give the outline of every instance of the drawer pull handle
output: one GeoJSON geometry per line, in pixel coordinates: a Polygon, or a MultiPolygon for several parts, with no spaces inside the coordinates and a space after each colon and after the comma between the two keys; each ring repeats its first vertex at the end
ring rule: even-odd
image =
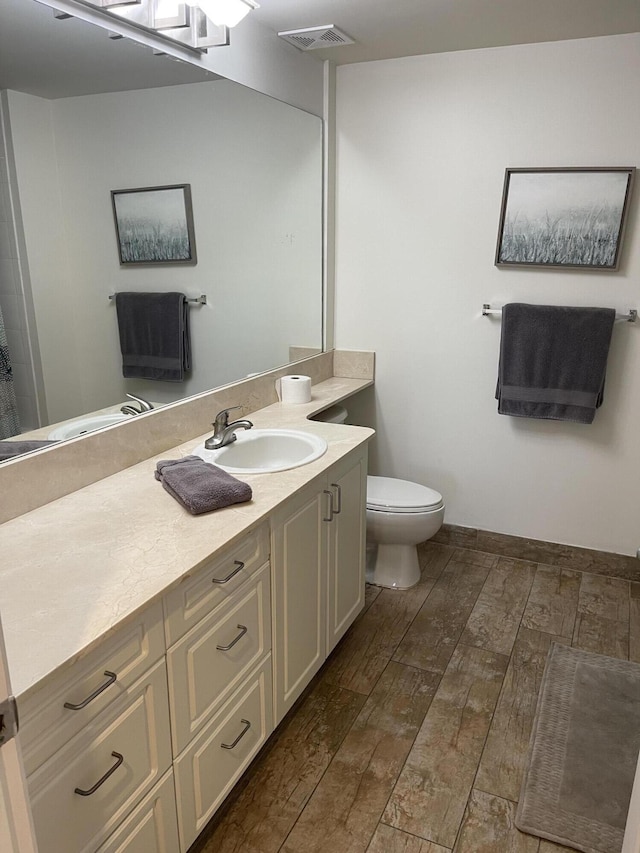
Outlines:
{"type": "Polygon", "coordinates": [[[222,579],[213,578],[211,583],[218,584],[224,584],[228,582],[245,567],[245,563],[238,560],[234,560],[235,567],[228,576],[222,579]]]}
{"type": "Polygon", "coordinates": [[[334,495],[332,491],[326,490],[323,490],[324,494],[328,496],[329,500],[329,517],[323,517],[324,522],[332,522],[334,514],[335,514],[334,509],[334,495]]]}
{"type": "Polygon", "coordinates": [[[249,730],[252,724],[247,720],[241,718],[241,723],[245,726],[241,732],[231,744],[220,743],[220,746],[224,749],[232,749],[236,746],[249,730]]]}
{"type": "Polygon", "coordinates": [[[88,790],[84,790],[76,787],[74,790],[76,794],[86,797],[91,795],[97,791],[108,779],[123,762],[124,760],[123,754],[113,751],[111,754],[116,760],[115,764],[88,790]]]}
{"type": "Polygon", "coordinates": [[[76,711],[84,708],[96,698],[113,683],[117,680],[117,674],[106,670],[104,674],[107,678],[107,680],[82,702],[78,704],[75,704],[68,702],[63,703],[65,708],[76,711]]]}
{"type": "Polygon", "coordinates": [[[334,511],[335,516],[336,515],[340,514],[342,506],[341,487],[339,484],[333,483],[330,485],[337,490],[337,506],[334,511]]]}
{"type": "Polygon", "coordinates": [[[217,645],[217,650],[224,651],[228,651],[236,645],[243,636],[247,633],[248,627],[238,624],[236,628],[240,629],[240,633],[227,645],[217,645]]]}

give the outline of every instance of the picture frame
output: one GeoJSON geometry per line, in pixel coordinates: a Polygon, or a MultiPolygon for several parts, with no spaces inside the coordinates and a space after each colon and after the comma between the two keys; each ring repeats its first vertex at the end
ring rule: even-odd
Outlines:
{"type": "Polygon", "coordinates": [[[635,167],[554,167],[550,168],[506,168],[495,258],[496,267],[534,267],[610,271],[618,271],[626,221],[635,175],[635,167]]]}
{"type": "Polygon", "coordinates": [[[194,265],[197,261],[190,183],[162,186],[111,190],[111,196],[119,256],[121,266],[194,265]]]}

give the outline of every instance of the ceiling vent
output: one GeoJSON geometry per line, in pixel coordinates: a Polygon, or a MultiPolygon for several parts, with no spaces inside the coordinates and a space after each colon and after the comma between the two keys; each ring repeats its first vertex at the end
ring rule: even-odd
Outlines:
{"type": "Polygon", "coordinates": [[[279,32],[278,36],[292,44],[301,50],[311,50],[315,49],[336,47],[344,45],[353,44],[355,41],[333,25],[326,25],[324,26],[292,30],[279,32]]]}

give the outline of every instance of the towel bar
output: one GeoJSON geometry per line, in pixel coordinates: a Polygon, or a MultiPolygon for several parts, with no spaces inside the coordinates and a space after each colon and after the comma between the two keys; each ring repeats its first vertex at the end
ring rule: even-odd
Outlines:
{"type": "MultiPolygon", "coordinates": [[[[190,298],[186,298],[186,302],[189,303],[205,305],[207,304],[207,294],[202,294],[198,297],[190,298]]],[[[116,294],[110,294],[108,298],[111,300],[115,300],[116,294]]]]}
{"type": "MultiPolygon", "coordinates": [[[[638,310],[630,308],[628,314],[622,314],[616,313],[616,321],[624,321],[634,323],[637,321],[638,310]]],[[[502,315],[502,309],[492,309],[489,303],[484,303],[482,307],[482,316],[495,315],[502,315]]]]}

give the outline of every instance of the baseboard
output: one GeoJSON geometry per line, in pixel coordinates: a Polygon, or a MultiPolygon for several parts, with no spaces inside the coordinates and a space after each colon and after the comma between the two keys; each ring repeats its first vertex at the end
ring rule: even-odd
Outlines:
{"type": "Polygon", "coordinates": [[[640,560],[630,556],[503,534],[473,528],[444,524],[438,533],[430,541],[462,548],[481,551],[512,558],[634,581],[640,581],[640,560]]]}

